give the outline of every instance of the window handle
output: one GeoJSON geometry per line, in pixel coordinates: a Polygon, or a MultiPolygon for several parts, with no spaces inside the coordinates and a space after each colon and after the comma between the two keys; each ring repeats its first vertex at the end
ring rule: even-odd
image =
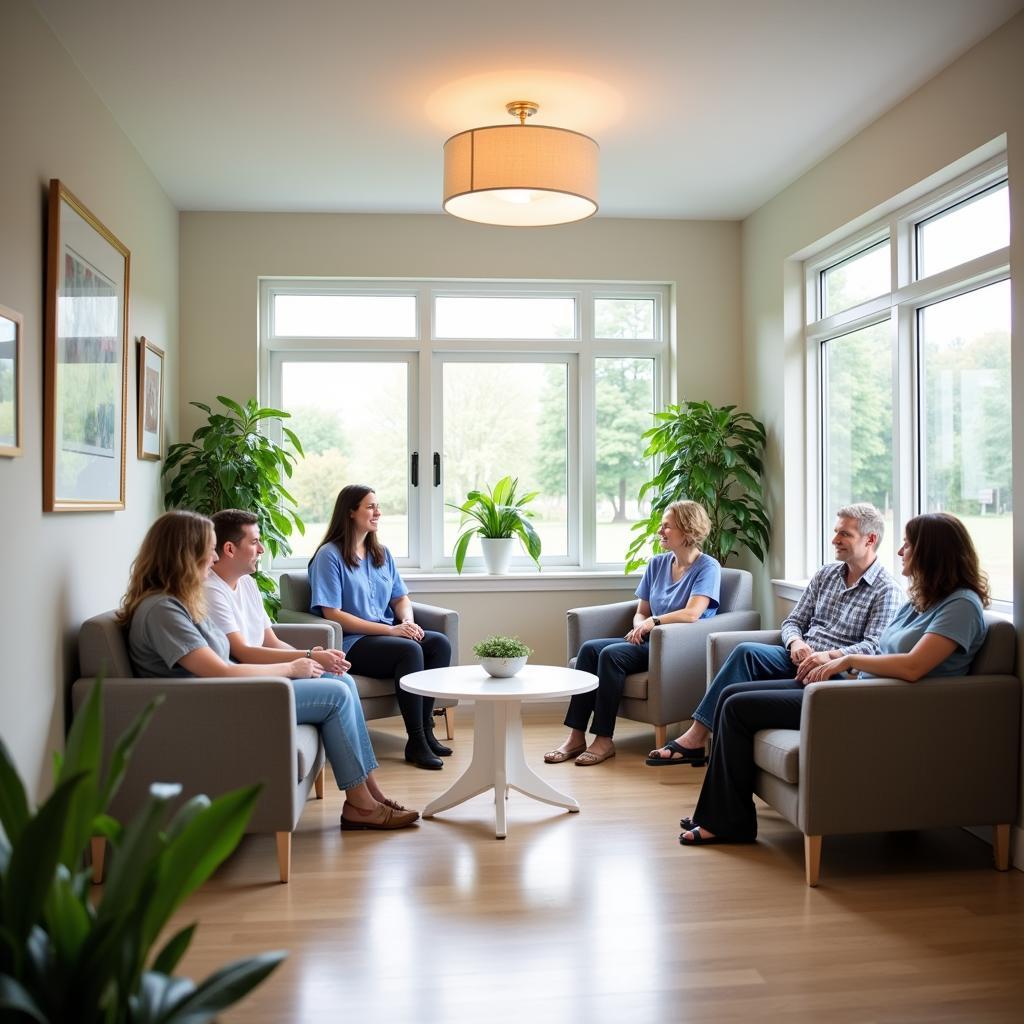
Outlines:
{"type": "Polygon", "coordinates": [[[419,456],[418,451],[413,451],[411,458],[411,485],[418,488],[419,456]]]}
{"type": "Polygon", "coordinates": [[[433,486],[436,487],[440,485],[441,479],[441,461],[439,452],[433,452],[433,476],[434,474],[433,486]]]}

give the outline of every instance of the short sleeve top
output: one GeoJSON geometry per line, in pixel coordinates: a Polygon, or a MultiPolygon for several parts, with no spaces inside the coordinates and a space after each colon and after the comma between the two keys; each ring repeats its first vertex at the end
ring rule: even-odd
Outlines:
{"type": "Polygon", "coordinates": [[[983,642],[986,630],[981,601],[975,592],[965,589],[958,589],[925,611],[918,611],[909,601],[901,606],[893,619],[880,635],[880,647],[883,654],[907,653],[928,633],[940,635],[954,641],[957,646],[953,653],[930,672],[929,676],[954,676],[966,674],[983,642]]]}
{"type": "Polygon", "coordinates": [[[197,623],[193,621],[188,611],[180,601],[166,594],[156,594],[144,599],[135,610],[130,623],[128,641],[129,655],[137,675],[145,677],[190,677],[194,675],[178,665],[181,658],[195,650],[209,646],[224,662],[229,660],[230,648],[226,636],[208,617],[197,623]]]}
{"type": "Polygon", "coordinates": [[[721,568],[718,561],[703,552],[677,582],[672,580],[672,567],[675,555],[664,553],[653,557],[648,563],[636,593],[637,597],[648,601],[654,617],[685,608],[692,596],[703,596],[709,598],[709,605],[699,618],[709,618],[715,615],[719,606],[721,568]]]}
{"type": "Polygon", "coordinates": [[[266,629],[272,626],[263,604],[259,589],[251,575],[238,579],[234,590],[212,570],[205,583],[209,617],[224,634],[241,633],[246,646],[262,648],[266,629]]]}
{"type": "MultiPolygon", "coordinates": [[[[371,558],[363,558],[354,569],[346,565],[337,546],[333,544],[325,544],[315,554],[309,565],[309,580],[311,591],[311,612],[323,616],[322,608],[335,608],[365,620],[393,625],[395,620],[391,602],[409,593],[399,573],[389,550],[384,548],[385,559],[381,566],[374,566],[371,558]]],[[[344,630],[343,649],[346,653],[365,634],[344,630]]]]}

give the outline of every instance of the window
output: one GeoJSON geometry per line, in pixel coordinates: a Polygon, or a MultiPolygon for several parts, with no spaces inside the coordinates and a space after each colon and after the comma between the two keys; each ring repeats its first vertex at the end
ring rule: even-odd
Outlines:
{"type": "Polygon", "coordinates": [[[814,381],[809,403],[816,428],[811,439],[820,483],[815,497],[817,549],[810,560],[827,559],[835,509],[852,501],[870,501],[883,510],[888,527],[879,558],[894,571],[903,522],[920,512],[947,511],[958,515],[969,529],[989,576],[996,605],[1006,608],[1012,600],[1012,468],[1010,422],[1010,340],[1009,207],[1004,165],[994,164],[965,177],[807,263],[809,381],[814,381]]]}
{"type": "MultiPolygon", "coordinates": [[[[267,281],[261,283],[261,337],[266,401],[293,414],[291,424],[307,451],[289,484],[307,528],[306,537],[294,540],[294,558],[277,565],[303,564],[321,539],[338,491],[346,482],[364,482],[376,488],[383,510],[382,537],[401,565],[447,571],[461,516],[457,509],[471,489],[493,484],[506,473],[519,478],[521,491],[537,491],[534,523],[543,540],[542,564],[554,568],[611,569],[622,565],[634,522],[649,512],[636,501],[640,486],[652,473],[641,438],[667,394],[669,294],[664,286],[457,282],[267,281]]],[[[475,543],[466,557],[469,568],[483,563],[475,543]]],[[[526,571],[532,564],[524,554],[515,565],[526,571]]]]}

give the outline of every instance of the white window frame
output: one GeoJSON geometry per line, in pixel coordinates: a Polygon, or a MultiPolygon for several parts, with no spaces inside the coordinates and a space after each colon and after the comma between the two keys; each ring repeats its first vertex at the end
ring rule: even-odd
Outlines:
{"type": "MultiPolygon", "coordinates": [[[[921,279],[916,278],[917,224],[1007,179],[1006,156],[1003,152],[813,256],[804,263],[806,369],[807,477],[807,523],[811,523],[804,562],[807,577],[823,562],[830,561],[831,510],[825,509],[824,361],[822,355],[824,344],[864,327],[889,320],[891,327],[893,370],[893,440],[894,522],[898,528],[921,509],[919,412],[918,311],[927,306],[1010,278],[1010,250],[1007,246],[921,279]],[[826,269],[886,238],[890,241],[891,270],[889,291],[828,317],[820,317],[822,274],[826,269]]],[[[1011,612],[1010,602],[993,601],[993,610],[1011,612]]]]}
{"type": "MultiPolygon", "coordinates": [[[[403,568],[430,574],[453,575],[455,561],[443,547],[443,487],[433,487],[433,452],[443,452],[442,385],[444,364],[449,361],[554,361],[568,363],[568,548],[566,556],[541,556],[544,566],[558,572],[620,573],[625,560],[601,563],[596,560],[595,359],[599,357],[650,358],[654,359],[654,409],[662,409],[672,392],[671,290],[669,284],[624,282],[451,281],[263,278],[259,283],[260,400],[279,408],[281,397],[281,365],[291,359],[383,360],[408,362],[410,377],[409,452],[419,451],[419,488],[409,487],[409,557],[397,561],[403,568]],[[416,295],[417,302],[415,338],[279,337],[273,333],[273,297],[282,294],[355,294],[416,295]],[[440,296],[503,297],[572,297],[576,310],[574,337],[555,339],[518,339],[438,338],[434,331],[435,299],[440,296]],[[653,340],[594,338],[594,300],[598,298],[651,299],[655,305],[653,340]]],[[[537,572],[525,554],[513,559],[513,572],[537,572]]],[[[301,566],[302,559],[275,559],[274,571],[301,566]]],[[[471,573],[481,560],[477,556],[466,560],[466,569],[471,573]]]]}

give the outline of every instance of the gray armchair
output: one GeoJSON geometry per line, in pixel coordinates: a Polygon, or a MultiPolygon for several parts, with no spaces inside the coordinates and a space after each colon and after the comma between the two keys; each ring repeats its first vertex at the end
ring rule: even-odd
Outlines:
{"type": "MultiPolygon", "coordinates": [[[[281,608],[278,617],[279,623],[287,623],[327,625],[332,631],[331,645],[337,649],[342,647],[343,632],[340,625],[311,612],[311,592],[307,571],[284,572],[280,579],[281,608]]],[[[392,717],[400,714],[392,680],[353,674],[366,720],[392,717]]],[[[415,622],[423,628],[445,634],[450,642],[454,664],[458,664],[459,616],[457,611],[412,601],[415,622]]],[[[435,715],[444,716],[447,739],[454,738],[454,716],[451,709],[459,702],[450,700],[436,700],[435,715]]]]}
{"type": "MultiPolygon", "coordinates": [[[[946,827],[992,825],[995,867],[1008,869],[1010,826],[1017,816],[1021,744],[1020,726],[1021,682],[1013,673],[1017,635],[1011,624],[987,612],[985,640],[967,676],[924,678],[913,683],[883,678],[808,685],[799,730],[771,729],[755,734],[755,792],[804,833],[806,884],[816,886],[819,876],[823,835],[946,827]],[[954,736],[973,736],[967,759],[950,755],[954,736]],[[872,756],[865,756],[863,730],[870,722],[872,756]]],[[[777,630],[754,633],[713,634],[708,640],[708,679],[712,677],[737,644],[744,641],[780,643],[777,630]]]]}
{"type": "MultiPolygon", "coordinates": [[[[311,789],[322,799],[324,780],[324,750],[315,725],[296,725],[293,689],[284,677],[214,678],[136,678],[128,656],[125,634],[110,611],[85,621],[79,635],[80,678],[72,685],[73,710],[78,711],[99,675],[103,673],[104,757],[110,759],[116,740],[132,721],[158,694],[164,699],[135,748],[126,776],[112,803],[111,812],[119,820],[134,813],[143,804],[150,785],[157,781],[182,784],[181,801],[203,792],[211,797],[257,781],[264,786],[246,830],[252,833],[275,832],[281,882],[289,881],[292,835],[311,789]]],[[[280,628],[280,637],[299,648],[332,644],[330,630],[322,624],[280,628]]],[[[94,880],[102,879],[105,840],[97,837],[92,843],[94,880]]]]}
{"type": "MultiPolygon", "coordinates": [[[[627,676],[624,695],[619,711],[620,717],[655,725],[655,745],[661,747],[667,740],[667,725],[689,719],[706,690],[706,642],[711,631],[755,629],[760,625],[760,614],[752,609],[752,577],[748,571],[727,568],[722,570],[719,609],[714,617],[691,623],[668,624],[656,627],[651,633],[648,671],[627,676]]],[[[571,609],[567,613],[567,641],[569,664],[573,666],[578,649],[587,640],[624,635],[631,627],[638,602],[634,599],[625,602],[571,609]]]]}

